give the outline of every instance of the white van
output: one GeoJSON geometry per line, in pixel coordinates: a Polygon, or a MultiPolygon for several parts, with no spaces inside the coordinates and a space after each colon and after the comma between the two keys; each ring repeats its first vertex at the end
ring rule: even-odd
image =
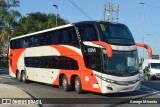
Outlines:
{"type": "Polygon", "coordinates": [[[145,59],[142,65],[142,72],[145,80],[158,79],[160,79],[160,60],[158,59],[145,59]]]}

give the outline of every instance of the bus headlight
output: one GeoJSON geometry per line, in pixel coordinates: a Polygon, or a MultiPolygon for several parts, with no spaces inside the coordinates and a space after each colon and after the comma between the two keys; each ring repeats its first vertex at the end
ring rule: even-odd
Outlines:
{"type": "Polygon", "coordinates": [[[115,83],[116,81],[106,78],[103,77],[102,79],[107,82],[111,83],[115,83]]]}

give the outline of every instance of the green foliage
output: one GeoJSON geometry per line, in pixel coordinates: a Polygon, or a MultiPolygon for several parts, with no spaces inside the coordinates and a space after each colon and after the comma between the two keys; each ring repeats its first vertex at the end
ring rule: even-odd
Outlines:
{"type": "Polygon", "coordinates": [[[14,7],[18,7],[19,5],[19,1],[17,0],[0,0],[0,31],[2,31],[1,37],[2,36],[6,36],[2,38],[7,38],[7,37],[12,35],[12,33],[11,33],[13,29],[17,24],[17,22],[18,18],[22,15],[17,11],[12,8],[14,7]]]}
{"type": "MultiPolygon", "coordinates": [[[[19,36],[21,35],[30,33],[46,29],[56,27],[55,23],[56,21],[56,16],[53,14],[48,14],[37,12],[35,13],[30,13],[25,17],[23,17],[19,20],[18,24],[19,25],[14,28],[13,36],[19,36]]],[[[58,24],[57,26],[63,25],[68,23],[69,22],[63,19],[59,17],[61,16],[58,16],[58,24]]]]}

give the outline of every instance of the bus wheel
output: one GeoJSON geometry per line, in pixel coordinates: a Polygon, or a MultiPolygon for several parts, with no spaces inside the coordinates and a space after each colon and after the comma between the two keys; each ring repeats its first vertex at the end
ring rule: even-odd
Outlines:
{"type": "Polygon", "coordinates": [[[70,86],[68,84],[68,80],[66,76],[64,74],[62,81],[62,86],[64,91],[68,91],[70,88],[70,86]]]}
{"type": "Polygon", "coordinates": [[[75,92],[79,94],[82,93],[82,85],[79,77],[77,76],[75,79],[75,92]]]}
{"type": "Polygon", "coordinates": [[[20,72],[18,70],[17,73],[17,77],[18,81],[22,82],[20,81],[22,81],[22,77],[20,72]]]}
{"type": "Polygon", "coordinates": [[[22,82],[26,83],[27,82],[26,79],[26,75],[25,71],[23,71],[21,77],[22,75],[22,82]]]}

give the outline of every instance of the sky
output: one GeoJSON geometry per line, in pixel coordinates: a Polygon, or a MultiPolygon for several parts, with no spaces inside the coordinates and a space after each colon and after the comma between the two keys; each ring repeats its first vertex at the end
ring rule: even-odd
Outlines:
{"type": "MultiPolygon", "coordinates": [[[[119,18],[118,22],[127,25],[132,33],[136,43],[142,43],[142,38],[144,35],[144,43],[148,45],[152,48],[153,54],[160,55],[160,26],[159,28],[160,22],[160,0],[110,0],[111,4],[119,4],[119,18]],[[144,2],[146,3],[143,5],[139,3],[144,2]],[[143,27],[144,29],[144,34],[143,31],[143,27]]],[[[51,5],[56,4],[58,7],[58,14],[63,18],[67,20],[71,23],[75,22],[91,20],[89,18],[84,15],[67,0],[19,0],[20,2],[20,7],[16,8],[22,15],[22,16],[26,16],[28,13],[35,12],[52,13],[56,14],[56,8],[51,5]]],[[[104,9],[104,4],[108,4],[109,0],[74,0],[79,7],[84,11],[94,20],[102,20],[104,19],[103,15],[104,9]]],[[[140,58],[142,55],[142,48],[138,48],[140,58]]],[[[147,52],[145,49],[145,56],[147,59],[147,52]]]]}

